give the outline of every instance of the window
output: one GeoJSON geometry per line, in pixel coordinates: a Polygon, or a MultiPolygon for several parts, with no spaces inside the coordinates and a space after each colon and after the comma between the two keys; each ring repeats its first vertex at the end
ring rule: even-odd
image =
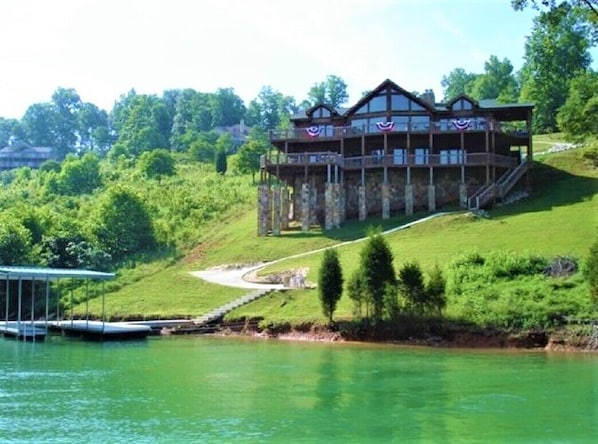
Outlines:
{"type": "Polygon", "coordinates": [[[406,96],[398,94],[393,94],[391,97],[391,109],[394,111],[408,111],[409,109],[409,101],[406,96]]]}
{"type": "Polygon", "coordinates": [[[351,129],[353,133],[361,133],[366,131],[367,127],[367,119],[353,119],[351,123],[351,129]]]}
{"type": "Polygon", "coordinates": [[[330,117],[331,114],[329,110],[323,107],[319,107],[319,108],[315,110],[312,116],[312,117],[317,118],[321,118],[330,117]]]}
{"type": "Polygon", "coordinates": [[[378,112],[382,112],[386,111],[387,107],[386,100],[386,95],[383,95],[372,98],[369,103],[369,112],[372,113],[378,112]]]}
{"type": "Polygon", "coordinates": [[[411,127],[412,131],[428,131],[430,126],[430,117],[428,116],[411,116],[411,127]]]}
{"type": "Polygon", "coordinates": [[[407,152],[406,148],[394,148],[393,151],[393,163],[396,165],[403,165],[407,163],[407,152]]]}
{"type": "Polygon", "coordinates": [[[440,151],[440,163],[443,165],[456,164],[462,164],[464,159],[463,155],[463,151],[455,148],[456,149],[446,149],[440,151]]]}
{"type": "Polygon", "coordinates": [[[395,123],[394,130],[397,131],[406,131],[408,130],[409,120],[409,116],[392,116],[391,121],[395,123]]]}
{"type": "Polygon", "coordinates": [[[424,165],[428,163],[428,159],[429,149],[427,148],[416,148],[415,151],[415,164],[418,165],[424,165]]]}
{"type": "Polygon", "coordinates": [[[457,111],[466,110],[470,110],[473,108],[472,103],[468,100],[463,98],[458,100],[451,106],[451,109],[457,111]]]}

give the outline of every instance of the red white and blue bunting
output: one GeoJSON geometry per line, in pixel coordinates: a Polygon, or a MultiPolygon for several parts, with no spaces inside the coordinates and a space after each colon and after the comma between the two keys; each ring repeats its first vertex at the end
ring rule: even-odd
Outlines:
{"type": "Polygon", "coordinates": [[[392,130],[394,126],[394,122],[377,122],[376,125],[378,129],[379,130],[383,132],[387,132],[392,130]]]}
{"type": "Polygon", "coordinates": [[[313,137],[314,138],[319,136],[321,132],[321,128],[317,126],[311,126],[305,129],[309,137],[313,137]]]}
{"type": "Polygon", "coordinates": [[[463,119],[462,118],[458,119],[452,120],[453,125],[455,126],[457,130],[462,131],[466,130],[469,126],[471,122],[471,120],[463,119]]]}

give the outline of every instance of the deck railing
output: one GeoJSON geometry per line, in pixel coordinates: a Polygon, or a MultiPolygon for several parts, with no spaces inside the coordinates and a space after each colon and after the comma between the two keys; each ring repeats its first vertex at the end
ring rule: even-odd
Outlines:
{"type": "MultiPolygon", "coordinates": [[[[373,124],[358,126],[342,126],[334,127],[329,125],[325,125],[302,128],[294,128],[270,130],[270,140],[296,140],[300,141],[321,140],[339,140],[342,138],[373,134],[396,133],[428,133],[431,131],[434,133],[457,133],[462,132],[452,125],[441,125],[435,122],[431,124],[414,123],[408,124],[406,123],[396,124],[391,128],[384,131],[380,129],[378,125],[373,124]]],[[[464,132],[479,131],[485,131],[485,126],[473,122],[464,132]]],[[[517,131],[508,132],[500,130],[500,126],[495,126],[495,130],[519,136],[527,136],[527,132],[517,131]]]]}
{"type": "Polygon", "coordinates": [[[354,170],[364,168],[392,167],[396,168],[405,167],[447,167],[463,165],[468,166],[480,166],[493,165],[506,168],[514,168],[518,163],[513,157],[498,155],[490,153],[465,153],[457,158],[451,158],[441,154],[410,154],[399,156],[393,154],[384,155],[351,156],[345,157],[338,153],[330,152],[305,152],[288,154],[280,153],[271,153],[261,157],[261,167],[266,168],[275,166],[298,167],[325,165],[336,165],[347,170],[354,170]]]}

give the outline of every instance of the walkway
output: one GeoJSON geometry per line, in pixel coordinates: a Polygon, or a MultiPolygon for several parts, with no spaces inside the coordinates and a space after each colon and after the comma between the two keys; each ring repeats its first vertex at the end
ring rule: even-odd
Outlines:
{"type": "MultiPolygon", "coordinates": [[[[343,242],[335,245],[293,255],[269,262],[250,265],[251,266],[239,267],[221,266],[199,271],[190,272],[190,274],[211,283],[238,288],[252,289],[256,290],[228,303],[227,304],[197,318],[192,321],[197,325],[205,325],[209,323],[222,318],[229,312],[236,308],[262,297],[275,290],[287,290],[293,287],[286,287],[282,284],[257,283],[246,280],[247,275],[253,275],[258,271],[268,266],[282,261],[301,257],[321,252],[329,248],[335,248],[363,241],[368,237],[364,237],[355,240],[343,242]]],[[[413,226],[450,213],[437,213],[388,230],[383,232],[382,235],[386,235],[409,228],[413,226]]]]}

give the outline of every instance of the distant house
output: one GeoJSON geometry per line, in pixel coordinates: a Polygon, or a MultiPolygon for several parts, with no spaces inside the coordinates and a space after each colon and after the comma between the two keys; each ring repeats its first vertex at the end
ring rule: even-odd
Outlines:
{"type": "Polygon", "coordinates": [[[17,141],[10,145],[0,149],[0,171],[23,167],[39,168],[41,164],[49,160],[54,159],[54,149],[50,147],[35,147],[21,141],[17,141]]]}
{"type": "Polygon", "coordinates": [[[229,126],[223,126],[215,127],[214,130],[216,132],[220,135],[227,133],[231,135],[233,140],[233,146],[235,151],[242,145],[246,142],[249,136],[250,128],[246,126],[243,119],[240,122],[240,123],[229,126]]]}
{"type": "Polygon", "coordinates": [[[389,80],[385,80],[348,109],[336,109],[324,104],[318,104],[291,119],[293,128],[271,131],[270,142],[278,149],[261,158],[261,182],[258,199],[258,235],[278,234],[294,220],[304,231],[317,224],[328,229],[337,227],[347,219],[364,219],[376,215],[384,219],[398,212],[408,214],[423,210],[433,211],[440,207],[458,205],[465,208],[483,208],[501,199],[521,180],[529,178],[532,156],[531,123],[533,104],[500,104],[492,100],[475,100],[465,95],[456,97],[446,103],[435,103],[429,98],[418,97],[389,80]]]}

